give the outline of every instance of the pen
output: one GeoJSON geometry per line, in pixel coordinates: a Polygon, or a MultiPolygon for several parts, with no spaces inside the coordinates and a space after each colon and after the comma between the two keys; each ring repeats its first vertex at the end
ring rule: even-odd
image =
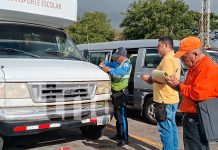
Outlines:
{"type": "Polygon", "coordinates": [[[178,70],[178,67],[173,75],[174,76],[175,76],[178,70]]]}

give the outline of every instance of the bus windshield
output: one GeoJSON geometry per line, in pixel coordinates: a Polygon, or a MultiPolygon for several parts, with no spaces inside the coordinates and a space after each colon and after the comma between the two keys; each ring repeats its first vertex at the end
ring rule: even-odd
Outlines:
{"type": "Polygon", "coordinates": [[[65,33],[59,30],[51,28],[31,25],[17,24],[0,24],[0,57],[3,58],[30,58],[37,59],[35,58],[46,59],[66,59],[83,60],[82,56],[81,55],[72,41],[65,33]]]}

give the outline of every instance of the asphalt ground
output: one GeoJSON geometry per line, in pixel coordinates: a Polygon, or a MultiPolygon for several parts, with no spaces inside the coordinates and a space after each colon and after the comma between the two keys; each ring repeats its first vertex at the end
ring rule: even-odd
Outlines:
{"type": "MultiPolygon", "coordinates": [[[[87,139],[83,137],[79,129],[75,128],[65,130],[51,131],[35,135],[22,136],[16,137],[7,137],[4,149],[7,150],[58,150],[62,148],[68,148],[71,150],[93,150],[97,149],[104,150],[118,149],[137,150],[158,150],[162,148],[162,147],[158,131],[156,126],[147,123],[139,116],[140,112],[128,110],[129,135],[129,144],[122,147],[117,147],[117,142],[110,139],[112,137],[116,134],[115,127],[115,122],[114,117],[110,124],[106,128],[104,134],[101,138],[97,140],[87,139]]],[[[182,129],[180,119],[178,119],[179,141],[179,150],[183,150],[182,129]]],[[[211,150],[218,150],[218,142],[213,142],[209,144],[211,145],[211,150]]]]}

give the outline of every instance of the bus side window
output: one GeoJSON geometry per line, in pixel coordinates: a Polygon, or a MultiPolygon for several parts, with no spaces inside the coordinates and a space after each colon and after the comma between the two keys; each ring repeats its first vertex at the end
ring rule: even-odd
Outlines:
{"type": "Polygon", "coordinates": [[[93,52],[91,53],[90,54],[90,62],[94,64],[99,65],[99,64],[107,59],[107,53],[105,52],[93,52]]]}
{"type": "Polygon", "coordinates": [[[146,51],[145,58],[144,67],[151,68],[156,68],[159,64],[161,60],[161,58],[158,54],[158,53],[157,49],[147,49],[146,51]]]}

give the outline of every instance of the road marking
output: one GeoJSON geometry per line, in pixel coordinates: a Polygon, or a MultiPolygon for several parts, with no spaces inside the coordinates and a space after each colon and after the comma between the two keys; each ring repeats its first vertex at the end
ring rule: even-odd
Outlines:
{"type": "MultiPolygon", "coordinates": [[[[146,143],[157,148],[161,149],[162,148],[162,144],[161,144],[157,142],[155,142],[151,140],[143,138],[130,134],[129,135],[130,137],[135,139],[144,143],[146,143]]],[[[111,131],[116,132],[115,129],[108,127],[106,128],[111,131]]]]}

